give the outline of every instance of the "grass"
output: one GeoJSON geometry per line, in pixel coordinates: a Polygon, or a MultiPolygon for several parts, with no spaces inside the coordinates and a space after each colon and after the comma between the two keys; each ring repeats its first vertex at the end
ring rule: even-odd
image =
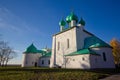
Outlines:
{"type": "Polygon", "coordinates": [[[33,67],[23,68],[16,66],[14,67],[0,67],[0,80],[97,80],[104,77],[109,76],[112,74],[115,74],[120,72],[120,70],[119,69],[115,70],[117,69],[105,69],[89,70],[73,69],[54,69],[44,68],[36,67],[38,68],[33,67]]]}

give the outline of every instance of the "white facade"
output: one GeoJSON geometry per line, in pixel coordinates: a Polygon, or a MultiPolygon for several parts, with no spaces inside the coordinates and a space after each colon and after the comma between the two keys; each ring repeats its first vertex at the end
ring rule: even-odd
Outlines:
{"type": "Polygon", "coordinates": [[[86,69],[90,69],[91,68],[90,63],[90,54],[87,54],[83,55],[76,55],[71,57],[71,56],[66,57],[67,61],[66,62],[66,68],[77,68],[86,69]]]}
{"type": "Polygon", "coordinates": [[[22,67],[27,67],[36,66],[34,65],[38,66],[39,64],[38,65],[39,57],[41,57],[41,54],[37,53],[38,54],[31,53],[27,54],[23,53],[23,60],[22,64],[23,62],[22,67]]]}
{"type": "MultiPolygon", "coordinates": [[[[93,59],[97,61],[97,64],[98,66],[97,66],[98,68],[114,68],[115,67],[115,64],[114,64],[114,59],[113,60],[112,49],[111,48],[103,47],[103,48],[92,48],[92,50],[94,50],[97,53],[101,55],[98,58],[95,59],[95,57],[94,58],[91,58],[92,60],[91,61],[93,61],[93,59]],[[106,59],[104,60],[103,52],[105,55],[106,59]],[[97,60],[96,59],[97,59],[97,60]]],[[[92,67],[94,67],[95,63],[90,62],[92,63],[92,67]]]]}
{"type": "Polygon", "coordinates": [[[41,57],[39,61],[40,66],[43,67],[49,67],[50,63],[50,57],[41,57]]]}
{"type": "Polygon", "coordinates": [[[68,53],[73,52],[77,50],[76,45],[76,36],[74,35],[76,35],[75,31],[76,33],[76,28],[75,27],[73,28],[72,29],[62,33],[58,35],[53,36],[53,43],[52,52],[51,65],[51,67],[54,60],[59,66],[62,66],[63,64],[63,55],[67,54],[68,53]],[[68,47],[67,40],[69,40],[69,49],[68,47]],[[55,55],[57,57],[54,57],[54,53],[58,53],[55,55]],[[53,59],[57,58],[56,59],[56,60],[53,59]]]}

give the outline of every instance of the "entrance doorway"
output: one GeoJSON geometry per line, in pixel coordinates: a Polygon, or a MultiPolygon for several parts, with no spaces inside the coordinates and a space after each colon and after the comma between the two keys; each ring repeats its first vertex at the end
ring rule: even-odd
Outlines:
{"type": "Polygon", "coordinates": [[[37,67],[37,62],[35,62],[35,67],[37,67]]]}

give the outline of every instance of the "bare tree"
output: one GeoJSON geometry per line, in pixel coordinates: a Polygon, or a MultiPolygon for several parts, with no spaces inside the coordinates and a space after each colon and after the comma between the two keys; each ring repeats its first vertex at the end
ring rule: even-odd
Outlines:
{"type": "Polygon", "coordinates": [[[6,66],[8,62],[12,59],[16,57],[16,53],[9,45],[8,47],[8,43],[4,41],[0,41],[0,66],[6,66]]]}

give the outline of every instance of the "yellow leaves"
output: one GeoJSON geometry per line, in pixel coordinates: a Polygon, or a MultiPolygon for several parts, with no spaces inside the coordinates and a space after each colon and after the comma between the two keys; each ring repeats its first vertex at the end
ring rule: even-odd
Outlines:
{"type": "Polygon", "coordinates": [[[110,44],[113,48],[112,51],[114,58],[115,64],[120,64],[120,41],[116,40],[118,39],[113,38],[110,42],[110,44]]]}

